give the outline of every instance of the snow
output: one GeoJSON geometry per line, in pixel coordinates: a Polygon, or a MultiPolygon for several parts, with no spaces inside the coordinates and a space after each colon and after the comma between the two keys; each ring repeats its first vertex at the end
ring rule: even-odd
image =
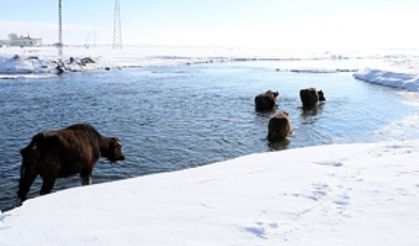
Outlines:
{"type": "Polygon", "coordinates": [[[17,74],[15,75],[24,74],[33,74],[48,73],[52,73],[55,67],[49,62],[44,61],[39,59],[35,57],[29,57],[23,60],[20,56],[16,55],[13,57],[0,59],[0,74],[17,74]]]}
{"type": "Polygon", "coordinates": [[[375,69],[366,69],[362,71],[355,73],[354,76],[357,79],[381,85],[398,88],[405,89],[410,91],[419,92],[419,70],[417,74],[409,73],[395,72],[383,70],[375,69]]]}
{"type": "Polygon", "coordinates": [[[255,154],[188,170],[158,174],[85,187],[74,188],[29,200],[20,207],[0,215],[0,244],[6,246],[35,244],[42,245],[240,245],[416,245],[419,240],[419,211],[417,207],[419,199],[419,141],[405,142],[319,146],[268,153],[255,154]]]}
{"type": "MultiPolygon", "coordinates": [[[[20,207],[0,214],[0,245],[4,246],[37,244],[44,245],[270,245],[416,245],[419,240],[419,211],[417,207],[419,200],[419,141],[406,141],[402,133],[392,131],[392,125],[378,130],[373,134],[393,136],[401,142],[320,146],[267,153],[255,154],[188,170],[146,176],[85,187],[79,187],[28,200],[20,207]]],[[[279,62],[278,72],[318,73],[353,72],[356,79],[387,86],[405,89],[415,92],[419,91],[419,50],[353,51],[293,51],[215,47],[171,47],[149,46],[145,47],[127,47],[122,50],[112,50],[108,47],[66,47],[63,60],[66,71],[79,71],[108,68],[150,66],[172,66],[214,62],[266,60],[279,62]],[[92,58],[94,63],[83,64],[82,58],[92,58]]],[[[0,78],[34,78],[56,76],[58,61],[54,47],[28,48],[1,47],[0,52],[0,78]]],[[[417,123],[419,115],[413,115],[393,124],[412,126],[417,123]]]]}
{"type": "MultiPolygon", "coordinates": [[[[77,72],[98,69],[109,69],[125,67],[168,66],[188,65],[204,63],[252,61],[276,61],[280,63],[275,71],[282,72],[311,73],[330,73],[347,72],[354,73],[354,77],[360,80],[387,86],[405,89],[416,92],[419,88],[419,50],[348,50],[342,51],[308,50],[259,49],[220,47],[192,46],[131,46],[114,50],[107,46],[83,47],[85,46],[73,47],[65,47],[63,60],[64,64],[63,68],[65,72],[77,72]],[[85,58],[93,59],[94,63],[84,64],[80,61],[85,58]]],[[[0,79],[7,79],[48,77],[57,75],[57,65],[59,61],[56,48],[52,47],[36,47],[30,48],[8,47],[0,47],[0,79]],[[13,59],[15,55],[19,55],[19,59],[13,59]]]]}
{"type": "Polygon", "coordinates": [[[355,78],[363,81],[385,86],[401,89],[403,89],[414,92],[418,92],[419,88],[419,58],[417,50],[403,50],[393,53],[382,54],[380,58],[378,58],[384,62],[373,64],[368,64],[353,75],[355,78]]]}
{"type": "MultiPolygon", "coordinates": [[[[96,46],[94,47],[65,47],[63,60],[68,61],[70,57],[77,58],[90,57],[94,59],[97,63],[94,69],[124,67],[162,66],[171,66],[213,62],[236,61],[243,61],[257,59],[277,59],[279,51],[275,50],[243,49],[223,47],[179,46],[128,46],[121,49],[113,49],[107,46],[96,46]]],[[[4,47],[0,49],[0,57],[9,58],[17,54],[23,58],[34,56],[38,56],[41,60],[52,61],[58,61],[56,48],[52,47],[16,48],[12,47],[4,47]]],[[[279,57],[290,57],[290,55],[283,54],[279,57]]],[[[301,58],[306,56],[298,56],[301,58]]]]}

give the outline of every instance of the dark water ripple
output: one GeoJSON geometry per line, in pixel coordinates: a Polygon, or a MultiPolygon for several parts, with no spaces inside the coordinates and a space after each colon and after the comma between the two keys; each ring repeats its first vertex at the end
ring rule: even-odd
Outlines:
{"type": "MultiPolygon", "coordinates": [[[[14,203],[17,186],[20,162],[19,150],[27,145],[33,135],[41,131],[60,128],[74,123],[85,122],[91,123],[103,134],[122,138],[127,159],[121,165],[113,166],[103,160],[99,161],[94,172],[94,183],[103,182],[193,167],[252,153],[339,142],[370,141],[381,140],[372,138],[370,134],[383,126],[417,112],[416,108],[403,103],[403,93],[354,80],[350,74],[311,74],[277,73],[274,68],[281,66],[276,62],[254,62],[250,63],[216,64],[181,67],[169,67],[126,69],[109,72],[95,72],[80,74],[70,74],[57,78],[30,80],[0,81],[0,154],[0,210],[10,208],[14,203]],[[293,125],[293,134],[288,141],[269,145],[266,140],[268,120],[274,112],[255,113],[253,101],[255,95],[268,89],[275,89],[280,91],[279,109],[289,111],[293,125]],[[299,89],[310,86],[321,88],[326,92],[327,102],[316,110],[302,112],[298,96],[299,89]]],[[[55,190],[79,185],[78,177],[57,180],[55,190]]],[[[30,196],[36,196],[40,186],[39,178],[32,187],[30,196]]]]}

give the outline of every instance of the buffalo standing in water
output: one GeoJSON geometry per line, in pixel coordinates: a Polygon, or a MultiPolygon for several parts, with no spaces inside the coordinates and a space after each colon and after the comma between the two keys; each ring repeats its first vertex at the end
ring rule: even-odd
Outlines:
{"type": "Polygon", "coordinates": [[[267,137],[270,142],[274,142],[278,141],[283,140],[288,137],[291,133],[291,123],[289,119],[289,116],[287,112],[277,112],[270,120],[268,126],[268,135],[267,137]]]}
{"type": "Polygon", "coordinates": [[[276,104],[277,97],[279,93],[277,92],[273,92],[269,90],[255,97],[255,107],[256,111],[265,111],[272,110],[276,104]]]}
{"type": "Polygon", "coordinates": [[[19,206],[25,200],[30,187],[37,176],[40,175],[43,181],[42,187],[40,191],[41,195],[50,193],[57,178],[62,177],[66,177],[79,173],[82,185],[90,185],[93,168],[96,162],[101,156],[106,158],[113,163],[125,159],[122,149],[121,141],[118,138],[102,136],[96,129],[88,124],[76,124],[60,130],[44,132],[38,134],[34,136],[28,146],[21,150],[22,162],[20,174],[19,188],[17,193],[19,206]]]}
{"type": "Polygon", "coordinates": [[[304,89],[300,90],[300,98],[302,102],[303,106],[304,109],[312,108],[317,105],[318,102],[322,101],[326,101],[324,94],[322,90],[317,91],[315,88],[307,88],[309,89],[304,89]]]}

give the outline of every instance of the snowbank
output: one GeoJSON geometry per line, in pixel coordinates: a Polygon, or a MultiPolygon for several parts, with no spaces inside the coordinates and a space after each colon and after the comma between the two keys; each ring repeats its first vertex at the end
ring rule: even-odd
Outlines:
{"type": "MultiPolygon", "coordinates": [[[[401,50],[354,51],[350,50],[338,51],[315,50],[269,49],[193,46],[128,46],[121,50],[119,49],[114,50],[107,46],[84,47],[80,46],[65,47],[63,60],[65,64],[65,71],[81,71],[95,69],[107,69],[126,67],[161,66],[170,66],[231,61],[235,62],[248,61],[279,61],[277,71],[289,71],[307,73],[351,72],[368,67],[381,68],[391,66],[413,69],[419,67],[418,55],[419,50],[401,50]],[[96,62],[87,66],[80,66],[80,60],[87,57],[92,59],[96,62]],[[76,59],[76,63],[71,62],[71,58],[76,59]]],[[[57,51],[55,47],[35,47],[31,48],[9,47],[0,47],[0,78],[15,78],[17,74],[21,77],[33,77],[33,74],[56,74],[55,68],[58,62],[57,51]],[[4,63],[4,59],[9,59],[16,55],[20,56],[24,62],[35,62],[30,58],[37,57],[41,65],[33,64],[25,65],[23,69],[17,69],[13,72],[14,67],[19,67],[19,65],[14,66],[10,62],[4,63]]]]}
{"type": "Polygon", "coordinates": [[[151,66],[163,66],[184,65],[207,62],[222,61],[229,59],[223,56],[217,56],[217,52],[197,49],[187,48],[147,47],[128,47],[121,50],[113,50],[108,46],[90,48],[82,47],[66,47],[64,51],[65,52],[61,62],[57,55],[57,50],[53,47],[40,47],[26,48],[6,47],[0,48],[0,78],[5,79],[38,77],[41,75],[49,76],[58,74],[62,72],[77,72],[98,69],[104,69],[109,70],[113,68],[151,66]],[[60,68],[56,69],[59,64],[60,68]]]}
{"type": "Polygon", "coordinates": [[[97,69],[96,63],[93,59],[89,57],[77,58],[70,57],[69,59],[61,61],[57,59],[57,60],[40,59],[38,56],[30,56],[22,57],[19,55],[15,55],[9,58],[0,58],[0,79],[13,79],[22,77],[25,78],[34,78],[43,77],[60,74],[67,71],[72,72],[78,72],[91,69],[97,69]]]}
{"type": "Polygon", "coordinates": [[[365,70],[355,73],[354,76],[357,79],[368,82],[386,86],[404,89],[411,91],[418,92],[419,90],[419,74],[408,73],[398,72],[394,72],[376,69],[365,69],[365,70]]]}
{"type": "Polygon", "coordinates": [[[62,72],[78,72],[88,70],[103,69],[107,70],[124,67],[167,66],[189,65],[203,63],[254,61],[278,61],[278,66],[275,71],[282,72],[309,73],[325,73],[356,72],[353,77],[368,82],[415,91],[419,91],[419,50],[397,50],[357,51],[334,52],[330,51],[310,50],[251,49],[220,47],[178,46],[128,46],[121,50],[114,50],[107,46],[87,47],[66,47],[63,59],[61,64],[57,56],[57,50],[53,47],[42,47],[26,48],[6,47],[0,48],[0,79],[34,78],[54,76],[62,72]],[[90,59],[94,62],[84,63],[85,59],[90,59]],[[374,69],[363,69],[367,67],[373,67],[374,69]]]}
{"type": "Polygon", "coordinates": [[[12,57],[0,58],[0,74],[33,74],[48,73],[52,73],[55,68],[51,63],[47,61],[41,60],[38,57],[32,56],[22,59],[19,55],[15,55],[12,57]]]}
{"type": "Polygon", "coordinates": [[[419,211],[416,206],[419,202],[419,142],[322,146],[252,155],[197,168],[177,172],[160,174],[80,188],[74,188],[29,200],[21,207],[5,213],[0,218],[0,241],[2,245],[114,245],[280,245],[418,245],[419,211]]]}

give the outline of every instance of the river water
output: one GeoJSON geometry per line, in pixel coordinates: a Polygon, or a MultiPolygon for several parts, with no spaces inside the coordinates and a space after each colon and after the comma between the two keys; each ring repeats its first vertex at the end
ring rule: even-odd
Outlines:
{"type": "MultiPolygon", "coordinates": [[[[60,77],[26,80],[0,80],[0,155],[0,209],[10,209],[14,204],[19,176],[20,158],[19,150],[29,143],[32,136],[41,131],[61,128],[74,123],[87,122],[96,127],[103,135],[121,137],[127,159],[119,165],[112,166],[105,160],[98,161],[93,174],[93,183],[97,183],[194,167],[253,153],[324,144],[360,142],[415,138],[419,136],[418,131],[411,121],[418,118],[417,97],[410,93],[373,85],[354,79],[350,73],[313,74],[305,73],[278,72],[274,69],[282,65],[277,62],[242,62],[171,67],[151,67],[67,74],[60,77]],[[279,90],[278,110],[289,112],[293,127],[293,133],[289,140],[271,145],[266,140],[268,120],[274,112],[256,113],[254,109],[254,96],[268,89],[279,90]],[[327,101],[316,110],[305,112],[300,108],[299,89],[307,87],[315,87],[324,90],[327,101]]],[[[57,180],[55,190],[79,186],[79,177],[57,180]]],[[[41,183],[39,177],[31,188],[30,197],[37,196],[41,183]]]]}

